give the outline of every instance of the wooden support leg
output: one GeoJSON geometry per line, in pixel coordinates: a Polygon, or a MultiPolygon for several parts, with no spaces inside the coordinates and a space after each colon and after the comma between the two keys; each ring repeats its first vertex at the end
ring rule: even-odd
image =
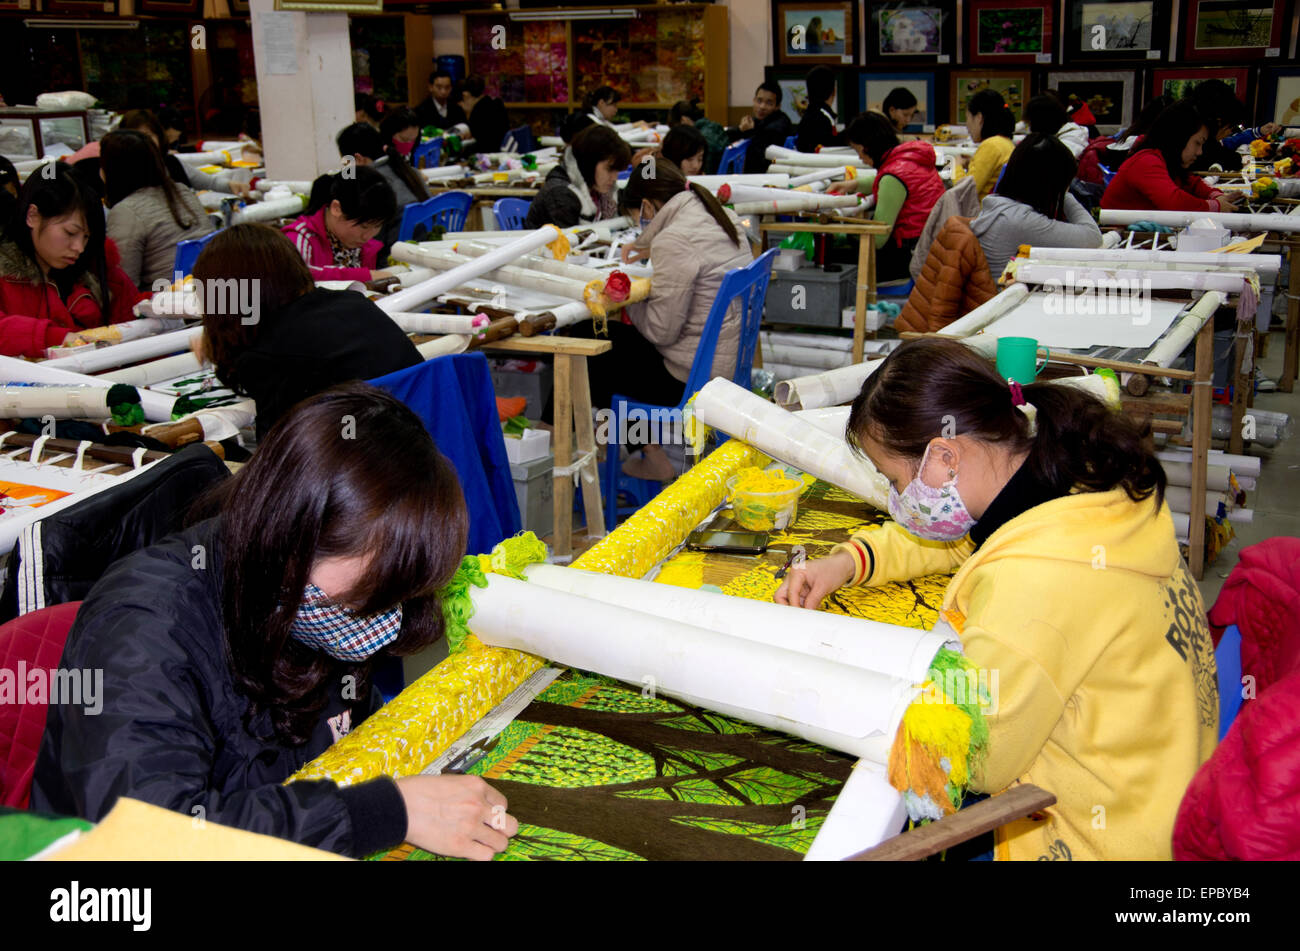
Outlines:
{"type": "Polygon", "coordinates": [[[1287,296],[1286,342],[1283,363],[1283,369],[1278,382],[1278,390],[1285,392],[1292,392],[1297,376],[1300,372],[1300,235],[1292,234],[1287,241],[1289,252],[1289,278],[1287,296]]]}
{"type": "Polygon", "coordinates": [[[872,273],[874,261],[874,250],[873,237],[862,233],[859,237],[859,251],[857,264],[854,327],[853,331],[852,360],[854,364],[862,363],[864,355],[864,345],[869,298],[874,299],[874,281],[872,273]]]}
{"type": "MultiPolygon", "coordinates": [[[[1253,329],[1249,324],[1237,323],[1234,344],[1233,369],[1231,381],[1233,387],[1231,425],[1229,436],[1229,452],[1233,454],[1241,454],[1243,449],[1242,420],[1253,388],[1253,373],[1243,373],[1243,367],[1246,357],[1247,348],[1253,344],[1253,329]]],[[[1257,354],[1251,362],[1253,367],[1257,354]]]]}
{"type": "Polygon", "coordinates": [[[1193,440],[1191,502],[1188,537],[1189,549],[1189,567],[1194,578],[1200,580],[1204,574],[1205,552],[1205,499],[1208,459],[1212,426],[1211,390],[1213,379],[1213,322],[1208,320],[1196,338],[1195,373],[1196,377],[1193,386],[1192,424],[1193,440]]]}
{"type": "MultiPolygon", "coordinates": [[[[572,391],[572,356],[556,353],[554,361],[554,430],[552,435],[555,467],[561,470],[572,463],[572,446],[574,425],[572,391]]],[[[572,557],[572,480],[570,475],[555,474],[553,489],[553,556],[562,564],[572,557]]]]}
{"type": "MultiPolygon", "coordinates": [[[[575,357],[572,368],[572,402],[578,452],[580,456],[593,453],[581,475],[581,488],[586,520],[586,534],[593,539],[604,535],[604,518],[599,478],[600,465],[594,453],[595,439],[587,357],[575,357]]],[[[617,447],[611,446],[607,450],[617,452],[617,447]]]]}

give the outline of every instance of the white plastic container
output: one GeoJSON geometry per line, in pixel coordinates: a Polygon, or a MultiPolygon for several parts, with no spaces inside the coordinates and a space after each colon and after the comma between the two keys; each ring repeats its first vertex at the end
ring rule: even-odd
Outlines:
{"type": "Polygon", "coordinates": [[[507,457],[510,463],[518,465],[547,455],[550,450],[550,432],[540,429],[527,429],[519,438],[505,437],[507,457]]]}

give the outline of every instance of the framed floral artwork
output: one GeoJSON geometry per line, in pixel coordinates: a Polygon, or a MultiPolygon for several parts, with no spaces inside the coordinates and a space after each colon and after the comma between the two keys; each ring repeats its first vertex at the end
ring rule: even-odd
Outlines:
{"type": "Polygon", "coordinates": [[[1169,36],[1169,4],[1148,0],[1068,0],[1063,20],[1065,39],[1062,59],[1068,63],[1090,63],[1110,61],[1139,62],[1164,58],[1169,36]]]}
{"type": "Polygon", "coordinates": [[[1151,95],[1168,95],[1177,100],[1185,97],[1197,83],[1209,79],[1220,79],[1229,85],[1243,102],[1248,102],[1247,89],[1249,70],[1245,67],[1198,68],[1194,67],[1171,67],[1152,70],[1151,79],[1151,95]]]}
{"type": "Polygon", "coordinates": [[[1051,62],[1053,57],[1054,3],[1041,0],[967,0],[966,38],[967,60],[973,64],[999,65],[1004,64],[1030,64],[1051,62]]]}
{"type": "Polygon", "coordinates": [[[1183,0],[1183,28],[1181,32],[1181,58],[1190,61],[1241,61],[1260,58],[1281,58],[1282,44],[1289,41],[1289,3],[1285,0],[1183,0]]]}
{"type": "Polygon", "coordinates": [[[1001,94],[1008,107],[1019,121],[1025,103],[1030,96],[1031,75],[1029,71],[954,69],[950,77],[950,104],[949,121],[958,124],[964,123],[966,116],[966,106],[972,96],[983,89],[992,89],[1001,94]]]}
{"type": "Polygon", "coordinates": [[[956,47],[956,4],[921,0],[910,2],[868,3],[866,8],[865,43],[862,61],[864,65],[879,66],[910,63],[946,63],[952,60],[956,47]]]}

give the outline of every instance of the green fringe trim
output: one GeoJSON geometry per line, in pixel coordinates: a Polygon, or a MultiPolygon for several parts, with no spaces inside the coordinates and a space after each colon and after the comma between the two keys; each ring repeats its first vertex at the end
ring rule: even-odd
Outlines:
{"type": "MultiPolygon", "coordinates": [[[[970,718],[971,726],[967,775],[973,777],[980,769],[988,753],[989,733],[984,709],[992,703],[987,687],[979,681],[980,668],[962,654],[944,647],[938,651],[932,661],[927,674],[942,694],[945,701],[959,708],[970,718]],[[963,688],[960,696],[953,696],[945,689],[950,685],[960,682],[973,686],[974,690],[963,688]]],[[[947,790],[954,804],[959,806],[966,788],[958,788],[950,783],[947,790]]]]}
{"type": "Polygon", "coordinates": [[[439,591],[450,653],[458,653],[464,650],[466,636],[470,633],[469,622],[474,612],[471,589],[487,587],[486,573],[496,573],[525,581],[524,570],[528,565],[545,561],[548,553],[546,546],[533,532],[529,531],[501,541],[488,556],[465,556],[451,580],[439,591]]]}

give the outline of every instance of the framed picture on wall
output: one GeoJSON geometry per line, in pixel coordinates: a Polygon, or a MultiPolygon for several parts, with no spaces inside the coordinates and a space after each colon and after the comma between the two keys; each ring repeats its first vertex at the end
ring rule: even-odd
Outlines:
{"type": "Polygon", "coordinates": [[[1260,109],[1258,119],[1260,123],[1272,121],[1288,127],[1300,127],[1300,68],[1266,69],[1260,75],[1260,109]]]}
{"type": "Polygon", "coordinates": [[[1068,103],[1075,100],[1086,103],[1095,118],[1098,131],[1105,135],[1110,135],[1131,124],[1137,83],[1135,70],[1119,71],[1097,71],[1079,72],[1055,71],[1047,73],[1049,87],[1057,90],[1068,103]]]}
{"type": "Polygon", "coordinates": [[[854,65],[857,61],[858,39],[858,5],[856,0],[841,2],[789,2],[774,0],[772,11],[773,34],[777,65],[854,65]]]}
{"type": "Polygon", "coordinates": [[[879,66],[907,63],[949,63],[956,52],[956,16],[955,3],[926,0],[910,0],[912,2],[868,3],[864,33],[865,43],[862,61],[864,65],[879,66]]]}
{"type": "Polygon", "coordinates": [[[40,0],[0,0],[0,12],[37,12],[40,8],[40,0]]]}
{"type": "Polygon", "coordinates": [[[1152,0],[1067,0],[1063,23],[1065,33],[1064,62],[1132,61],[1157,60],[1163,58],[1169,34],[1169,4],[1152,0]]]}
{"type": "Polygon", "coordinates": [[[1030,71],[954,69],[950,77],[949,123],[964,124],[966,117],[966,106],[971,96],[983,89],[991,89],[1001,94],[1018,121],[1021,117],[1024,104],[1030,97],[1030,71]]]}
{"type": "Polygon", "coordinates": [[[938,122],[936,115],[936,74],[932,72],[889,73],[860,71],[858,75],[858,110],[883,112],[882,104],[887,95],[896,88],[904,88],[913,94],[917,102],[917,108],[912,120],[902,131],[909,133],[933,132],[938,122]]]}
{"type": "Polygon", "coordinates": [[[137,11],[144,14],[159,15],[179,15],[189,17],[196,17],[201,16],[203,8],[203,0],[136,0],[137,11]]]}
{"type": "Polygon", "coordinates": [[[1053,58],[1054,0],[966,0],[966,37],[967,61],[973,64],[999,65],[1006,64],[1029,64],[1051,62],[1053,58]]]}
{"type": "MultiPolygon", "coordinates": [[[[765,81],[775,82],[782,91],[780,107],[797,127],[801,120],[808,101],[806,82],[807,70],[776,67],[765,67],[765,81]]],[[[841,121],[847,123],[856,113],[856,103],[847,102],[851,92],[846,78],[847,71],[837,71],[837,79],[835,109],[841,121]]]]}
{"type": "Polygon", "coordinates": [[[1181,58],[1190,61],[1237,60],[1281,57],[1283,42],[1289,42],[1288,0],[1183,0],[1183,21],[1181,33],[1181,58]]]}
{"type": "Polygon", "coordinates": [[[231,14],[235,16],[248,16],[250,13],[250,0],[227,0],[228,7],[231,14]]]}
{"type": "Polygon", "coordinates": [[[41,9],[47,13],[57,13],[76,14],[86,16],[93,16],[105,14],[116,14],[118,10],[117,0],[41,0],[41,9]]]}
{"type": "Polygon", "coordinates": [[[1151,96],[1168,95],[1175,99],[1180,99],[1189,94],[1197,83],[1209,79],[1220,79],[1230,86],[1243,103],[1249,102],[1247,95],[1247,87],[1250,71],[1245,67],[1204,68],[1186,67],[1171,67],[1152,70],[1151,96]]]}

